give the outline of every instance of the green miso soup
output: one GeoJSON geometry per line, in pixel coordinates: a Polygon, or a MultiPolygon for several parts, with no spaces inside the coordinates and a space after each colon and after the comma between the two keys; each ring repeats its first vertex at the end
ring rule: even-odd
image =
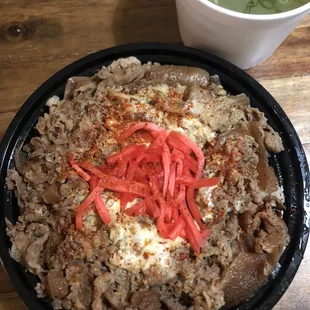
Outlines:
{"type": "Polygon", "coordinates": [[[310,2],[310,0],[208,0],[211,2],[222,7],[233,11],[250,14],[272,14],[284,12],[292,10],[297,8],[310,2]]]}

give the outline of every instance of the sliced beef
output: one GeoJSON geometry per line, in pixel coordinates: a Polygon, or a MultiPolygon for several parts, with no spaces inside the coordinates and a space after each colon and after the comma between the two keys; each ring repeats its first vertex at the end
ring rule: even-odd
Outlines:
{"type": "Polygon", "coordinates": [[[63,235],[56,232],[52,232],[49,237],[43,251],[43,257],[44,261],[48,268],[52,268],[53,264],[53,256],[54,256],[59,245],[64,239],[64,237],[63,235]]]}
{"type": "Polygon", "coordinates": [[[246,121],[246,115],[244,111],[243,101],[237,96],[219,96],[206,102],[203,112],[201,116],[205,123],[209,125],[215,131],[222,133],[226,132],[234,128],[241,123],[246,121]]]}
{"type": "Polygon", "coordinates": [[[85,91],[87,88],[95,89],[96,85],[96,84],[92,78],[88,77],[72,77],[68,79],[64,93],[64,100],[71,99],[75,90],[85,91]]]}
{"type": "Polygon", "coordinates": [[[279,138],[279,134],[273,130],[270,126],[267,126],[263,129],[265,133],[264,139],[264,143],[267,150],[267,151],[271,152],[278,153],[284,150],[284,148],[280,136],[279,138]]]}
{"type": "Polygon", "coordinates": [[[280,137],[278,133],[275,132],[273,128],[269,125],[267,124],[267,120],[262,112],[255,108],[253,108],[249,106],[249,107],[245,109],[245,112],[247,116],[247,120],[252,123],[256,124],[260,131],[262,136],[263,142],[267,151],[277,153],[283,151],[283,145],[280,137]]]}
{"type": "Polygon", "coordinates": [[[82,118],[78,126],[74,131],[72,134],[70,141],[70,149],[74,149],[79,145],[85,149],[87,150],[91,148],[91,147],[95,142],[98,135],[98,130],[95,129],[94,123],[90,116],[85,114],[82,118]]]}
{"type": "MultiPolygon", "coordinates": [[[[283,151],[283,147],[282,142],[278,134],[268,125],[263,113],[256,109],[251,108],[250,105],[249,99],[245,94],[234,96],[221,96],[209,97],[204,106],[204,110],[201,116],[204,122],[210,125],[212,129],[220,133],[226,132],[239,126],[246,126],[249,121],[257,126],[261,134],[262,143],[268,151],[277,153],[283,151]]],[[[250,131],[253,133],[253,130],[250,127],[250,131]]],[[[254,136],[258,136],[255,132],[254,136]]]]}
{"type": "MultiPolygon", "coordinates": [[[[208,88],[212,94],[213,94],[217,96],[226,96],[227,94],[226,90],[225,90],[221,84],[221,83],[220,79],[218,75],[212,75],[214,76],[210,76],[210,84],[208,88]]],[[[247,98],[247,101],[249,101],[248,97],[244,94],[240,94],[247,98]]]]}
{"type": "Polygon", "coordinates": [[[258,175],[259,182],[259,186],[264,192],[271,193],[277,191],[278,187],[278,180],[273,169],[268,162],[268,154],[264,142],[264,138],[262,133],[259,127],[259,122],[249,122],[248,127],[249,125],[249,131],[255,140],[259,147],[259,156],[258,169],[259,177],[258,175]]]}
{"type": "Polygon", "coordinates": [[[50,233],[49,226],[44,224],[33,222],[27,225],[24,214],[19,218],[19,222],[14,226],[7,221],[8,226],[7,231],[12,243],[12,247],[10,253],[13,258],[19,262],[23,263],[28,270],[36,274],[40,274],[44,269],[42,255],[44,245],[48,238],[50,233]]]}
{"type": "Polygon", "coordinates": [[[289,238],[286,224],[283,220],[271,207],[267,205],[265,209],[255,214],[253,220],[253,224],[252,228],[255,234],[254,243],[255,250],[260,253],[260,252],[273,253],[278,253],[282,254],[284,247],[288,244],[289,238]]]}
{"type": "Polygon", "coordinates": [[[268,275],[264,271],[268,263],[266,254],[249,253],[241,252],[235,259],[233,262],[225,271],[223,279],[224,295],[225,300],[227,306],[231,306],[235,305],[239,303],[253,294],[262,284],[268,275]]]}
{"type": "Polygon", "coordinates": [[[8,233],[11,239],[12,245],[10,252],[11,257],[13,258],[17,261],[21,263],[24,263],[24,257],[27,249],[31,241],[31,236],[22,231],[17,231],[13,228],[9,228],[8,233]]]}
{"type": "Polygon", "coordinates": [[[60,190],[60,183],[56,182],[48,186],[47,184],[47,186],[42,197],[44,202],[48,204],[55,204],[59,203],[61,199],[60,190]]]}
{"type": "Polygon", "coordinates": [[[188,86],[197,85],[202,88],[207,88],[209,84],[209,76],[208,72],[204,70],[199,68],[177,66],[161,65],[163,66],[153,67],[146,73],[146,80],[150,82],[152,85],[168,83],[166,84],[170,85],[175,86],[179,84],[183,86],[188,86]]]}
{"type": "Polygon", "coordinates": [[[255,213],[247,211],[239,216],[239,222],[243,232],[243,239],[248,249],[260,253],[268,254],[268,258],[271,265],[274,266],[278,260],[284,249],[287,245],[289,241],[288,229],[285,223],[281,217],[281,213],[273,208],[280,202],[279,208],[282,208],[282,203],[277,200],[277,199],[270,196],[270,197],[265,198],[264,205],[255,213]]]}
{"type": "Polygon", "coordinates": [[[28,247],[26,251],[24,261],[26,268],[30,271],[35,274],[40,274],[44,269],[43,264],[42,251],[43,253],[44,246],[49,237],[49,233],[47,233],[41,237],[36,238],[28,247]]]}
{"type": "Polygon", "coordinates": [[[14,156],[14,161],[16,169],[21,175],[23,170],[23,169],[27,162],[28,157],[27,153],[21,150],[16,150],[14,156]]]}
{"type": "Polygon", "coordinates": [[[161,308],[161,303],[160,301],[158,292],[154,289],[147,291],[142,291],[134,292],[131,298],[130,308],[140,310],[150,309],[155,310],[160,310],[161,308]]]}
{"type": "Polygon", "coordinates": [[[203,214],[207,211],[212,212],[215,218],[210,219],[216,221],[224,216],[227,212],[228,208],[236,212],[241,213],[247,208],[251,208],[256,206],[251,205],[252,201],[252,193],[258,190],[257,182],[258,174],[257,166],[259,161],[258,150],[258,145],[252,137],[241,132],[234,130],[229,133],[226,133],[224,137],[219,136],[205,152],[206,158],[205,174],[204,177],[217,176],[223,176],[223,184],[220,184],[209,193],[207,189],[202,189],[198,191],[197,200],[201,206],[201,211],[203,214]],[[205,209],[211,199],[216,208],[205,209]]]}
{"type": "Polygon", "coordinates": [[[6,182],[9,190],[15,190],[18,202],[18,204],[21,208],[24,206],[26,198],[27,198],[28,194],[27,187],[26,189],[26,184],[24,183],[22,178],[16,170],[8,170],[7,175],[6,182]]]}
{"type": "Polygon", "coordinates": [[[142,78],[149,69],[151,65],[150,63],[145,64],[141,66],[141,62],[137,58],[133,57],[129,57],[127,58],[118,60],[113,62],[110,66],[102,68],[96,75],[98,77],[102,80],[99,87],[115,86],[126,85],[142,78]]]}
{"type": "Polygon", "coordinates": [[[70,289],[70,293],[67,298],[72,301],[73,305],[74,305],[73,308],[79,310],[85,310],[90,308],[92,302],[93,284],[93,275],[88,272],[87,270],[84,270],[74,274],[73,277],[69,283],[70,285],[71,283],[70,289]]]}
{"type": "Polygon", "coordinates": [[[43,137],[43,138],[48,140],[49,144],[53,144],[59,147],[66,147],[68,143],[67,137],[69,133],[73,128],[75,123],[79,122],[80,118],[85,112],[85,108],[86,102],[84,105],[79,103],[74,103],[68,100],[65,100],[60,102],[57,106],[52,105],[49,109],[49,114],[45,113],[42,118],[41,116],[38,122],[36,128],[43,137]]]}
{"type": "MultiPolygon", "coordinates": [[[[67,182],[61,185],[60,190],[61,195],[64,202],[68,201],[68,206],[65,202],[62,209],[67,210],[69,206],[70,207],[72,208],[73,200],[72,196],[73,197],[80,198],[78,197],[83,197],[87,195],[89,190],[89,186],[87,182],[83,179],[80,177],[76,175],[69,175],[67,179],[67,182]]],[[[75,200],[78,201],[80,200],[75,200]]]]}
{"type": "MultiPolygon", "coordinates": [[[[174,300],[175,299],[169,298],[163,298],[162,301],[164,305],[169,309],[167,310],[185,310],[189,308],[185,306],[180,304],[179,302],[174,300]]],[[[188,298],[190,298],[189,296],[188,298]]]]}
{"type": "MultiPolygon", "coordinates": [[[[94,300],[92,306],[93,310],[97,310],[105,309],[106,305],[110,305],[115,309],[123,309],[126,307],[125,306],[122,301],[119,297],[119,293],[113,290],[114,283],[116,279],[115,278],[112,273],[106,272],[100,276],[95,279],[94,284],[94,300]]],[[[126,296],[127,295],[127,291],[125,291],[126,296]]]]}
{"type": "MultiPolygon", "coordinates": [[[[52,149],[51,145],[48,140],[44,137],[35,137],[31,139],[29,144],[24,147],[24,148],[29,149],[31,150],[29,155],[29,159],[38,158],[44,158],[48,152],[49,151],[52,149]]],[[[23,170],[23,175],[24,173],[24,168],[23,170]]]]}
{"type": "Polygon", "coordinates": [[[69,292],[69,288],[68,283],[65,277],[64,278],[63,270],[58,270],[52,269],[51,271],[50,269],[47,275],[47,288],[49,293],[51,297],[55,299],[60,298],[64,298],[69,292]]]}
{"type": "MultiPolygon", "coordinates": [[[[22,216],[25,221],[30,222],[39,222],[37,223],[49,221],[52,222],[53,218],[49,212],[46,206],[38,201],[35,203],[28,202],[23,215],[22,216]]],[[[31,196],[33,193],[29,195],[31,196]]],[[[35,199],[34,197],[33,200],[35,199]]]]}

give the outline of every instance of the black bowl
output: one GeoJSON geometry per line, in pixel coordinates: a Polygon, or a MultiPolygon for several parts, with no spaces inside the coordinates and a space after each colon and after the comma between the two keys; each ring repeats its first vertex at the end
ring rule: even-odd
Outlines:
{"type": "Polygon", "coordinates": [[[232,94],[244,93],[248,95],[251,101],[251,105],[258,108],[265,113],[270,125],[279,133],[282,139],[285,151],[271,157],[271,162],[279,178],[280,183],[283,187],[287,209],[284,214],[284,218],[287,224],[291,240],[275,269],[262,287],[251,298],[239,305],[237,309],[271,309],[278,301],[284,293],[293,279],[303,257],[309,234],[309,215],[310,211],[309,202],[309,171],[305,155],[299,139],[291,123],[282,109],[272,96],[256,81],[240,69],[224,60],[204,52],[180,45],[160,44],[134,44],[116,47],[95,53],[75,62],[58,72],[35,91],[25,103],[16,115],[3,138],[0,149],[1,176],[0,203],[0,253],[5,268],[13,282],[19,295],[30,309],[53,309],[49,300],[37,298],[34,287],[37,282],[37,278],[29,273],[25,272],[23,267],[12,259],[9,254],[11,244],[6,234],[5,217],[15,224],[19,213],[19,208],[14,194],[8,190],[5,184],[7,169],[14,168],[13,155],[15,150],[21,148],[29,139],[37,134],[33,128],[38,118],[46,110],[45,103],[50,96],[57,95],[62,98],[66,82],[71,76],[85,76],[92,75],[104,65],[108,65],[114,60],[124,57],[135,56],[143,62],[151,61],[166,64],[182,65],[200,67],[207,70],[211,74],[219,75],[224,88],[232,94]]]}

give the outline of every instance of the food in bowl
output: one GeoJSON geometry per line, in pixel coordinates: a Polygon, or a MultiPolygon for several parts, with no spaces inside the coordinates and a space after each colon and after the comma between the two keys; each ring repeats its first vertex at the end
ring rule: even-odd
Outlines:
{"type": "Polygon", "coordinates": [[[15,191],[21,213],[15,225],[7,221],[7,232],[12,242],[11,256],[40,279],[36,287],[38,296],[51,298],[54,309],[216,309],[237,304],[249,297],[261,286],[275,266],[289,240],[286,223],[282,219],[284,207],[283,194],[273,169],[268,163],[268,152],[280,152],[284,150],[279,135],[268,125],[263,113],[251,106],[247,95],[230,95],[223,89],[217,76],[211,76],[203,69],[146,63],[142,64],[134,57],[117,60],[91,77],[73,77],[68,80],[63,99],[54,96],[45,103],[50,110],[39,119],[36,128],[39,134],[14,155],[16,170],[8,171],[7,186],[15,191]]]}
{"type": "Polygon", "coordinates": [[[253,14],[273,14],[285,12],[295,9],[310,2],[307,0],[208,0],[213,3],[227,9],[238,12],[242,13],[253,14]]]}

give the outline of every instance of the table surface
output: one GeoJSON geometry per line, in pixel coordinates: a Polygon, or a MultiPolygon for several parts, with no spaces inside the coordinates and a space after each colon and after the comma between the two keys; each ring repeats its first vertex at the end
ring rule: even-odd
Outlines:
{"type": "MultiPolygon", "coordinates": [[[[55,72],[74,61],[86,55],[105,48],[125,43],[142,42],[181,42],[178,28],[174,0],[64,0],[5,0],[0,2],[0,135],[2,136],[16,112],[32,92],[55,72]]],[[[298,133],[308,157],[310,156],[310,16],[308,16],[283,43],[270,59],[247,72],[256,79],[275,97],[290,118],[298,133]]],[[[292,309],[305,310],[310,309],[310,252],[309,245],[305,257],[293,282],[275,309],[292,309]]],[[[3,269],[0,266],[0,310],[22,310],[27,308],[15,292],[3,269]]]]}

